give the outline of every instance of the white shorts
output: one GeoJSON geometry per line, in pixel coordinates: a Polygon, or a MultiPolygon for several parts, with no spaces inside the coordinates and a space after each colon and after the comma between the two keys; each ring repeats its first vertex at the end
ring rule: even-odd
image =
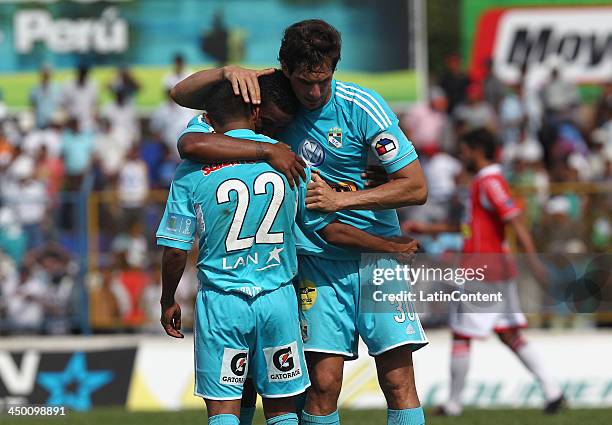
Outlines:
{"type": "Polygon", "coordinates": [[[498,303],[481,304],[466,302],[456,302],[451,306],[450,311],[449,325],[454,334],[471,338],[483,338],[488,336],[493,332],[500,332],[509,329],[523,328],[527,326],[527,321],[520,307],[516,280],[494,283],[467,283],[465,287],[465,293],[474,293],[480,291],[486,293],[501,293],[502,300],[498,303]]]}

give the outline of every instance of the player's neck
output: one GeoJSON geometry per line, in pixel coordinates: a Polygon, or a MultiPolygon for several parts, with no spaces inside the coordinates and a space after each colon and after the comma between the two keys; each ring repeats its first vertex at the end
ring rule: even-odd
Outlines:
{"type": "Polygon", "coordinates": [[[481,159],[483,160],[477,160],[476,167],[476,171],[479,172],[483,169],[490,165],[494,164],[494,162],[486,159],[481,159]]]}
{"type": "Polygon", "coordinates": [[[238,119],[229,121],[221,125],[214,126],[216,133],[224,133],[232,130],[243,129],[249,129],[254,131],[255,129],[253,125],[251,120],[238,119]]]}

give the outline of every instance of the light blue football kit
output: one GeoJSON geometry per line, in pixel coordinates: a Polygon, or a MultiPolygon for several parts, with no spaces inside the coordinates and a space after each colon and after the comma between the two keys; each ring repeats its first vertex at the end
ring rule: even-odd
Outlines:
{"type": "MultiPolygon", "coordinates": [[[[370,294],[371,281],[373,268],[394,268],[395,262],[382,258],[379,264],[369,262],[360,264],[360,253],[354,250],[339,248],[326,243],[316,232],[306,231],[306,238],[298,239],[300,293],[302,334],[306,351],[341,354],[354,359],[358,353],[358,335],[362,337],[371,355],[377,355],[401,345],[411,345],[414,350],[427,344],[427,339],[413,307],[404,303],[388,303],[371,307],[373,303],[363,303],[362,297],[370,294]]],[[[361,175],[366,168],[369,155],[373,155],[389,174],[396,172],[417,159],[417,153],[398,126],[398,120],[386,103],[377,93],[356,85],[333,80],[331,96],[328,102],[319,109],[311,111],[303,108],[279,138],[291,146],[310,166],[318,169],[322,177],[338,190],[361,190],[365,188],[365,182],[361,175]]],[[[364,209],[336,212],[336,219],[372,234],[383,236],[397,236],[401,235],[397,213],[393,210],[369,211],[364,209]]]]}
{"type": "MultiPolygon", "coordinates": [[[[330,222],[334,216],[308,211],[304,208],[305,182],[293,190],[284,177],[265,162],[241,162],[213,165],[184,161],[178,167],[170,191],[165,211],[157,232],[158,245],[189,250],[199,233],[198,277],[200,288],[196,297],[195,339],[196,395],[215,400],[241,399],[246,374],[253,377],[256,389],[263,397],[283,397],[301,393],[308,387],[309,381],[303,355],[296,296],[291,282],[297,271],[295,236],[296,221],[307,230],[316,231],[330,222]]],[[[227,136],[274,143],[272,139],[241,128],[227,132],[227,136]]],[[[197,118],[190,123],[203,130],[207,125],[197,118]]]]}

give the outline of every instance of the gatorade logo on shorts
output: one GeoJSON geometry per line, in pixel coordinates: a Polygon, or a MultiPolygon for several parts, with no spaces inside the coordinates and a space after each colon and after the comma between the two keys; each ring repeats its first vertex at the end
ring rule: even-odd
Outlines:
{"type": "Polygon", "coordinates": [[[241,385],[244,383],[248,369],[248,350],[240,349],[224,348],[224,351],[221,369],[220,383],[227,385],[241,385]]]}
{"type": "Polygon", "coordinates": [[[306,311],[313,307],[316,301],[317,295],[317,287],[312,281],[308,280],[301,281],[300,290],[300,303],[302,311],[306,311]]]}
{"type": "Polygon", "coordinates": [[[268,372],[268,378],[270,382],[276,382],[292,380],[302,376],[298,347],[297,342],[293,342],[290,344],[277,347],[266,348],[263,350],[266,361],[268,372]]]}

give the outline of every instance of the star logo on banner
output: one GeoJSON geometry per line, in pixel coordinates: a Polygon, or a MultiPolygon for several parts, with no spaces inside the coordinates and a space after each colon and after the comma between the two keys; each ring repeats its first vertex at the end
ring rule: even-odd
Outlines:
{"type": "Polygon", "coordinates": [[[91,409],[91,395],[100,388],[110,382],[114,376],[114,372],[107,370],[89,371],[87,367],[85,354],[81,352],[73,355],[63,372],[40,372],[37,380],[39,385],[43,386],[50,394],[46,404],[53,405],[64,405],[78,411],[83,411],[91,409]]]}

